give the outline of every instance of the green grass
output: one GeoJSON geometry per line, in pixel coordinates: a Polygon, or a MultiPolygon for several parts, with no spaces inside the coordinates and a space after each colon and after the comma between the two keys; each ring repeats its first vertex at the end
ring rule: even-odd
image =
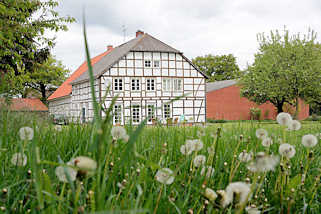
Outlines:
{"type": "MultiPolygon", "coordinates": [[[[287,170],[286,181],[282,187],[278,182],[279,176],[283,174],[279,165],[272,171],[267,173],[261,187],[257,189],[257,197],[253,196],[247,204],[254,204],[262,210],[267,210],[271,213],[285,212],[289,209],[291,213],[302,212],[305,208],[307,213],[320,213],[321,192],[320,181],[314,181],[320,178],[321,147],[320,143],[312,149],[314,153],[312,158],[307,158],[308,150],[301,145],[301,138],[304,134],[321,132],[320,124],[310,123],[305,123],[300,131],[292,132],[285,131],[277,124],[241,123],[213,124],[206,127],[146,127],[139,135],[131,152],[123,157],[129,143],[121,142],[113,143],[108,129],[100,142],[100,152],[99,167],[103,170],[98,170],[94,176],[64,184],[58,180],[55,174],[55,168],[61,158],[63,162],[68,162],[71,158],[82,155],[96,159],[96,147],[90,146],[93,130],[93,126],[72,125],[64,127],[61,132],[55,131],[53,126],[45,123],[36,128],[37,121],[19,121],[22,117],[16,118],[12,115],[6,117],[2,114],[0,143],[1,153],[0,159],[1,163],[0,168],[1,175],[0,188],[7,189],[8,193],[1,193],[0,207],[5,207],[7,212],[13,211],[24,212],[29,209],[36,212],[57,213],[76,213],[82,211],[91,212],[106,211],[111,212],[124,211],[130,213],[173,213],[177,212],[184,213],[191,209],[196,213],[205,211],[230,213],[237,210],[233,205],[224,209],[211,203],[204,207],[206,199],[203,195],[205,186],[216,190],[225,189],[229,182],[244,181],[248,178],[253,181],[255,174],[247,170],[245,163],[240,163],[236,157],[243,150],[257,152],[262,151],[277,154],[279,145],[276,139],[281,138],[287,142],[296,146],[296,155],[287,163],[292,168],[287,170]],[[195,154],[185,156],[180,153],[180,146],[184,144],[187,139],[201,139],[205,147],[197,153],[209,157],[207,150],[217,139],[210,136],[216,133],[220,126],[222,135],[218,137],[216,156],[212,165],[215,169],[214,177],[208,179],[200,175],[200,169],[194,168],[190,169],[191,163],[195,154]],[[155,177],[158,167],[171,169],[176,173],[174,182],[170,185],[165,185],[156,181],[155,177]],[[275,142],[269,149],[263,147],[255,135],[255,130],[260,127],[264,127],[275,142]],[[11,156],[22,149],[28,157],[28,164],[24,167],[13,166],[10,161],[11,156]],[[35,134],[33,140],[26,142],[19,139],[18,133],[19,127],[27,125],[34,128],[35,134]],[[302,173],[301,165],[308,168],[305,184],[297,183],[302,173]],[[39,148],[40,164],[35,161],[35,147],[39,148]],[[230,178],[231,172],[238,165],[234,178],[230,178]],[[205,136],[198,136],[199,130],[205,130],[205,136]],[[121,190],[116,183],[123,183],[125,188],[121,190]],[[288,190],[294,188],[294,193],[288,190]],[[240,142],[240,135],[244,136],[240,142]],[[106,177],[103,176],[106,168],[106,177]],[[281,189],[283,195],[281,200],[281,189]]],[[[129,134],[133,133],[137,127],[127,127],[129,134]]]]}

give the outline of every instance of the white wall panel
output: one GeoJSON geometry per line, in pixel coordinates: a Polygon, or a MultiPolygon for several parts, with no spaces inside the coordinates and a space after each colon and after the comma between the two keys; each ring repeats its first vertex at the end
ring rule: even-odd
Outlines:
{"type": "Polygon", "coordinates": [[[133,52],[129,52],[126,56],[127,59],[133,59],[133,52]]]}
{"type": "Polygon", "coordinates": [[[119,67],[126,67],[126,61],[124,60],[120,60],[119,63],[119,67]]]}
{"type": "Polygon", "coordinates": [[[142,68],[143,66],[143,61],[141,60],[137,60],[136,58],[135,63],[135,67],[138,68],[142,68]]]}
{"type": "Polygon", "coordinates": [[[139,68],[138,68],[136,69],[135,70],[135,76],[142,76],[143,74],[143,70],[139,68]]]}
{"type": "Polygon", "coordinates": [[[134,52],[135,57],[134,55],[135,59],[142,59],[142,52],[134,52]]]}

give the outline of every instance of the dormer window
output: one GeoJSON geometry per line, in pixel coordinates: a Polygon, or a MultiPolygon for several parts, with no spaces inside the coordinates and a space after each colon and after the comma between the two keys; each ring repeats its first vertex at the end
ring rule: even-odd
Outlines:
{"type": "Polygon", "coordinates": [[[154,68],[159,68],[160,66],[160,61],[159,60],[155,60],[154,63],[154,68]]]}
{"type": "Polygon", "coordinates": [[[151,66],[151,60],[145,60],[145,64],[144,62],[145,67],[146,67],[150,68],[151,66]]]}

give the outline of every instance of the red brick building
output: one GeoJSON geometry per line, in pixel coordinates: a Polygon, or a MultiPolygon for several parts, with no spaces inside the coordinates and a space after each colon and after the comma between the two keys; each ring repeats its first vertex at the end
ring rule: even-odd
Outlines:
{"type": "Polygon", "coordinates": [[[3,109],[12,111],[17,112],[42,112],[46,113],[48,112],[48,108],[40,99],[36,98],[15,98],[11,99],[9,104],[5,102],[5,100],[4,98],[0,98],[0,108],[3,109]]]}
{"type": "MultiPolygon", "coordinates": [[[[250,101],[246,98],[240,96],[240,88],[235,80],[227,80],[223,81],[219,81],[211,83],[207,83],[206,88],[206,113],[207,119],[213,119],[236,120],[250,120],[250,108],[257,107],[261,109],[261,119],[276,119],[277,111],[273,104],[268,102],[261,105],[258,105],[250,101]]],[[[309,115],[309,106],[301,101],[299,108],[299,119],[301,120],[307,118],[309,115]]],[[[295,109],[288,107],[288,108],[283,110],[293,113],[295,109]]]]}

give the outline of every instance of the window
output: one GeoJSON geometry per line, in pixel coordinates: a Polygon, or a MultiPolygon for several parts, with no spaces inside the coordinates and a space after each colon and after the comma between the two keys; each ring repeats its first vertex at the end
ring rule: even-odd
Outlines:
{"type": "Polygon", "coordinates": [[[163,81],[163,91],[182,91],[183,89],[183,80],[181,79],[176,79],[164,78],[163,81]]]}
{"type": "Polygon", "coordinates": [[[147,107],[147,116],[148,118],[147,120],[150,124],[153,120],[154,118],[155,120],[155,108],[153,104],[148,104],[147,107]]]}
{"type": "Polygon", "coordinates": [[[138,105],[133,105],[132,110],[132,121],[135,125],[136,124],[140,122],[140,106],[138,105]]]}
{"type": "Polygon", "coordinates": [[[182,79],[174,79],[173,82],[174,80],[173,86],[173,90],[176,91],[181,91],[182,89],[182,79]]]}
{"type": "Polygon", "coordinates": [[[149,91],[154,91],[155,89],[155,79],[148,78],[147,80],[146,78],[146,90],[149,91]]]}
{"type": "Polygon", "coordinates": [[[115,104],[114,107],[114,124],[121,124],[122,120],[122,108],[121,104],[115,104]]]}
{"type": "Polygon", "coordinates": [[[171,79],[166,78],[164,79],[163,80],[163,91],[171,91],[171,79]]]}
{"type": "Polygon", "coordinates": [[[140,79],[136,78],[135,78],[131,80],[131,90],[134,91],[139,91],[140,89],[140,79]]]}
{"type": "Polygon", "coordinates": [[[165,119],[172,117],[171,116],[170,108],[170,104],[164,104],[163,109],[163,114],[165,119]]]}
{"type": "Polygon", "coordinates": [[[145,60],[144,63],[145,67],[151,67],[151,60],[145,60]]]}
{"type": "Polygon", "coordinates": [[[123,89],[123,80],[121,78],[117,78],[115,79],[114,80],[114,91],[122,91],[123,89]]]}
{"type": "Polygon", "coordinates": [[[159,60],[155,60],[154,63],[154,67],[156,68],[160,67],[160,61],[159,60]]]}

